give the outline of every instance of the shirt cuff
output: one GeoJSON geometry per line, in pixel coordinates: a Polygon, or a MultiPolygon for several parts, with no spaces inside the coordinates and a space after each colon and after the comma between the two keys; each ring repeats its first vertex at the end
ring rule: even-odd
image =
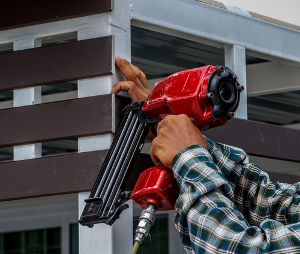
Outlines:
{"type": "Polygon", "coordinates": [[[211,169],[219,172],[218,168],[217,168],[211,155],[208,150],[203,147],[199,145],[193,145],[186,148],[179,152],[174,158],[172,162],[172,167],[175,177],[179,180],[184,178],[190,181],[196,180],[202,173],[203,169],[211,169]]]}
{"type": "Polygon", "coordinates": [[[180,151],[174,158],[172,162],[172,166],[173,170],[177,172],[179,169],[183,164],[187,165],[191,164],[190,160],[194,160],[200,156],[201,157],[206,157],[203,159],[208,160],[212,160],[212,157],[208,150],[203,147],[200,145],[192,145],[180,151]]]}

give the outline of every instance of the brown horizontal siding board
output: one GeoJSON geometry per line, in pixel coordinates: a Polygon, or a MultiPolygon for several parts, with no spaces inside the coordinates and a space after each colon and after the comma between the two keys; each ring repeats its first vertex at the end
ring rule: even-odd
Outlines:
{"type": "MultiPolygon", "coordinates": [[[[29,198],[52,195],[56,195],[80,192],[91,190],[107,153],[107,149],[103,151],[98,151],[46,157],[42,158],[19,161],[0,163],[0,201],[29,198]]],[[[132,190],[138,178],[139,173],[152,165],[149,155],[142,155],[138,158],[135,169],[133,169],[125,189],[132,190]]]]}
{"type": "Polygon", "coordinates": [[[0,30],[2,30],[42,23],[77,17],[84,16],[101,13],[108,12],[112,10],[112,0],[65,0],[61,1],[57,0],[29,0],[25,1],[21,0],[1,0],[0,9],[0,30]]]}
{"type": "Polygon", "coordinates": [[[107,151],[97,151],[93,152],[55,156],[14,162],[0,163],[0,201],[35,197],[51,195],[65,194],[90,190],[104,160],[107,151]]]}
{"type": "Polygon", "coordinates": [[[293,184],[297,182],[300,182],[300,173],[299,175],[287,174],[283,173],[285,172],[280,173],[278,172],[266,172],[269,174],[271,182],[277,182],[293,184]]]}
{"type": "Polygon", "coordinates": [[[60,82],[94,77],[112,74],[112,36],[98,38],[85,40],[55,45],[24,50],[0,54],[0,91],[26,87],[60,82]]]}
{"type": "Polygon", "coordinates": [[[231,120],[223,126],[218,127],[205,131],[204,134],[215,141],[239,147],[243,149],[249,154],[259,156],[292,161],[300,162],[300,131],[278,126],[253,121],[238,119],[231,120]]]}
{"type": "MultiPolygon", "coordinates": [[[[68,100],[48,103],[36,105],[0,110],[0,117],[1,121],[0,128],[0,147],[45,141],[95,135],[112,132],[112,95],[102,95],[91,97],[68,100]]],[[[117,103],[116,112],[120,112],[123,103],[117,101],[124,100],[123,98],[116,96],[117,103]]]]}
{"type": "MultiPolygon", "coordinates": [[[[103,151],[98,151],[46,157],[43,158],[12,162],[0,163],[0,201],[4,201],[53,195],[57,195],[81,192],[91,190],[107,153],[107,149],[103,151]]],[[[127,180],[124,189],[128,191],[132,191],[140,173],[144,170],[153,166],[153,164],[148,154],[140,154],[132,171],[128,173],[127,180]]],[[[289,183],[294,183],[300,180],[300,176],[274,172],[268,172],[272,181],[277,181],[289,183]]]]}

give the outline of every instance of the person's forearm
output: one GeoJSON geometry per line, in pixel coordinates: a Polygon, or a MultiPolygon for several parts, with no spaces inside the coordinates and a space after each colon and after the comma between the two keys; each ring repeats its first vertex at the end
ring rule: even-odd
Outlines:
{"type": "Polygon", "coordinates": [[[281,223],[273,220],[266,220],[261,223],[259,227],[250,225],[242,214],[236,209],[231,197],[232,194],[230,186],[220,173],[218,173],[218,169],[211,156],[205,149],[200,146],[193,146],[183,150],[173,159],[173,170],[180,188],[180,195],[176,203],[176,226],[180,233],[182,241],[188,253],[257,253],[275,251],[282,253],[286,251],[297,253],[299,251],[300,241],[300,224],[294,224],[289,226],[285,226],[281,223]]]}

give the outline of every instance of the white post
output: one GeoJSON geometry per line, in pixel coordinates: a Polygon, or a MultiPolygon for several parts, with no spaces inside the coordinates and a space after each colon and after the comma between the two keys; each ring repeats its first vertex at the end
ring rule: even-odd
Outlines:
{"type": "Polygon", "coordinates": [[[69,254],[70,252],[70,232],[69,228],[70,226],[69,221],[66,221],[62,224],[61,229],[61,253],[64,254],[69,254]]]}
{"type": "MultiPolygon", "coordinates": [[[[129,201],[129,208],[123,211],[119,219],[111,226],[104,224],[97,224],[92,228],[79,226],[79,254],[117,254],[130,253],[132,246],[133,238],[132,234],[133,228],[133,218],[132,203],[129,201]]],[[[109,35],[113,35],[113,56],[120,56],[130,61],[131,57],[130,46],[130,0],[114,0],[113,7],[113,12],[109,14],[103,14],[100,18],[103,25],[97,26],[90,23],[82,26],[78,31],[78,39],[81,40],[109,35]]],[[[83,80],[78,80],[78,98],[105,94],[109,94],[112,86],[117,79],[117,75],[83,80]]],[[[114,137],[110,134],[96,136],[80,138],[78,140],[78,152],[83,152],[108,149],[114,137]]],[[[89,193],[79,193],[78,198],[79,206],[78,208],[80,217],[85,205],[84,199],[88,198],[89,193]]],[[[114,105],[114,98],[112,95],[112,102],[114,105]]]]}
{"type": "MultiPolygon", "coordinates": [[[[15,89],[13,92],[13,106],[16,107],[37,104],[41,103],[41,87],[40,86],[36,87],[33,87],[21,89],[15,89]]],[[[18,146],[14,146],[14,160],[23,160],[28,159],[37,158],[42,156],[42,147],[41,142],[37,144],[23,145],[18,146]]],[[[32,48],[35,46],[34,38],[23,38],[14,42],[14,51],[27,49],[32,48]]]]}
{"type": "Polygon", "coordinates": [[[245,89],[241,94],[240,103],[238,108],[236,112],[236,117],[238,118],[247,119],[247,95],[246,74],[246,52],[245,48],[240,46],[234,45],[226,45],[225,48],[225,66],[229,67],[237,76],[240,84],[241,85],[245,87],[245,89]]]}

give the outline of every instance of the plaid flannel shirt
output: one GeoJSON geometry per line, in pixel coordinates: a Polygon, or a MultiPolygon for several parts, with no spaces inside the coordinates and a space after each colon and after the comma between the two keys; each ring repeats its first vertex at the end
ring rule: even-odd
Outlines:
{"type": "Polygon", "coordinates": [[[231,146],[215,143],[208,139],[209,147],[208,151],[199,145],[188,147],[177,154],[173,161],[173,168],[174,174],[180,188],[180,194],[176,202],[176,212],[175,223],[187,253],[300,253],[300,183],[292,184],[286,184],[270,181],[269,176],[256,165],[247,162],[247,155],[243,150],[231,146]]]}

